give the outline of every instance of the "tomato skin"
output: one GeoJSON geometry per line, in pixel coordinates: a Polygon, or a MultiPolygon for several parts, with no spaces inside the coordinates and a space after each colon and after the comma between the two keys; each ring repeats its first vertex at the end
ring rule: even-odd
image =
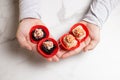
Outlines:
{"type": "Polygon", "coordinates": [[[73,35],[74,36],[72,32],[73,29],[80,25],[85,31],[86,32],[86,36],[82,39],[78,41],[82,42],[89,36],[89,32],[87,27],[82,23],[77,23],[75,24],[71,27],[71,28],[69,33],[73,35]]]}
{"type": "MultiPolygon", "coordinates": [[[[35,44],[37,44],[40,40],[37,41],[33,39],[32,34],[33,31],[38,28],[43,29],[46,35],[44,38],[48,38],[49,36],[49,30],[47,29],[48,28],[42,25],[36,25],[32,27],[29,33],[30,39],[31,42],[35,44]]],[[[42,39],[41,38],[41,40],[42,40],[42,39]]]]}
{"type": "Polygon", "coordinates": [[[50,58],[54,56],[55,54],[56,56],[57,51],[58,53],[59,47],[57,41],[52,38],[45,38],[40,41],[39,42],[37,46],[37,50],[39,53],[40,54],[44,57],[46,58],[50,58]],[[49,54],[47,54],[41,49],[42,43],[46,41],[47,40],[49,40],[53,42],[56,47],[55,48],[52,53],[48,55],[49,54]]]}

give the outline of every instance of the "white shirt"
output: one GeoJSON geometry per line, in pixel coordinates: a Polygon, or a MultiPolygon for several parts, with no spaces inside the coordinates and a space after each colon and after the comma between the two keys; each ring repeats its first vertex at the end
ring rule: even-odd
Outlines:
{"type": "MultiPolygon", "coordinates": [[[[91,4],[90,3],[90,8],[88,12],[83,18],[83,20],[84,20],[91,23],[96,25],[100,27],[102,27],[102,26],[105,22],[113,9],[117,6],[118,3],[120,3],[120,0],[93,0],[91,4]]],[[[39,7],[41,0],[19,0],[20,14],[20,20],[24,19],[25,18],[35,18],[39,19],[41,18],[40,15],[40,9],[39,7]]]]}

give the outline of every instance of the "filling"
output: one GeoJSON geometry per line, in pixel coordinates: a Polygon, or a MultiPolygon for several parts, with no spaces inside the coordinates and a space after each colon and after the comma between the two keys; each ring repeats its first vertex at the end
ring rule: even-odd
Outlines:
{"type": "Polygon", "coordinates": [[[46,34],[45,33],[43,30],[38,28],[39,29],[35,29],[32,33],[32,35],[33,39],[37,41],[40,40],[45,37],[46,34]]]}
{"type": "Polygon", "coordinates": [[[80,26],[78,26],[72,30],[73,35],[79,39],[83,39],[86,35],[86,33],[83,28],[79,25],[80,26]]]}
{"type": "Polygon", "coordinates": [[[55,46],[53,42],[48,40],[47,40],[44,42],[43,43],[41,47],[41,48],[45,53],[50,54],[52,53],[55,48],[55,46]]]}
{"type": "Polygon", "coordinates": [[[77,42],[74,36],[70,34],[68,35],[66,35],[63,39],[63,41],[66,47],[69,48],[75,47],[77,44],[77,42]]]}

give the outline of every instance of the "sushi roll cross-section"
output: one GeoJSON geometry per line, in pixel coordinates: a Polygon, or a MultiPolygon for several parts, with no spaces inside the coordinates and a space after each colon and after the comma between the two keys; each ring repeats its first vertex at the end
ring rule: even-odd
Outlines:
{"type": "Polygon", "coordinates": [[[53,56],[58,52],[58,47],[59,49],[57,41],[52,38],[46,38],[42,40],[38,43],[37,49],[39,53],[43,56],[47,58],[49,58],[53,56]]]}
{"type": "Polygon", "coordinates": [[[46,34],[45,33],[42,29],[38,28],[39,29],[35,29],[35,32],[34,30],[32,35],[34,40],[39,40],[45,37],[46,34]]]}
{"type": "Polygon", "coordinates": [[[81,38],[85,37],[86,33],[80,25],[78,26],[72,30],[73,35],[79,39],[83,39],[81,38]]]}
{"type": "Polygon", "coordinates": [[[65,49],[68,50],[72,50],[77,48],[78,46],[79,48],[79,44],[80,45],[78,40],[71,34],[64,34],[60,39],[61,46],[65,49]]]}
{"type": "Polygon", "coordinates": [[[83,41],[88,37],[89,33],[88,29],[87,28],[84,24],[80,23],[76,23],[78,24],[73,25],[70,31],[71,35],[72,33],[74,37],[75,36],[81,43],[83,41]]]}
{"type": "Polygon", "coordinates": [[[30,31],[30,34],[29,32],[31,42],[36,44],[41,40],[45,38],[48,38],[49,36],[49,32],[47,28],[45,26],[41,25],[35,25],[37,26],[33,26],[30,31]]]}

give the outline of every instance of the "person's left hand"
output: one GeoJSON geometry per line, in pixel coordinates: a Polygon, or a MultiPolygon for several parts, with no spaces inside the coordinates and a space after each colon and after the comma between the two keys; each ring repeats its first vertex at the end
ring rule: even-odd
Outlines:
{"type": "MultiPolygon", "coordinates": [[[[16,34],[16,37],[21,47],[25,48],[36,53],[38,53],[37,49],[36,48],[37,45],[32,43],[30,40],[29,33],[29,32],[32,27],[32,26],[39,25],[44,25],[45,27],[45,25],[40,19],[30,18],[25,18],[27,19],[23,19],[20,23],[16,34]]],[[[46,60],[51,61],[55,61],[55,62],[59,61],[59,59],[55,54],[53,57],[49,58],[45,58],[46,60]]],[[[51,35],[49,36],[52,38],[53,38],[51,35]]]]}
{"type": "Polygon", "coordinates": [[[86,52],[87,51],[94,49],[99,42],[100,38],[100,31],[99,27],[93,24],[89,23],[85,21],[81,21],[80,23],[82,23],[87,26],[87,27],[89,31],[89,36],[85,39],[87,40],[83,41],[77,49],[69,51],[66,51],[62,49],[61,48],[57,54],[58,57],[62,58],[66,58],[77,54],[81,52],[82,50],[86,52]]]}

